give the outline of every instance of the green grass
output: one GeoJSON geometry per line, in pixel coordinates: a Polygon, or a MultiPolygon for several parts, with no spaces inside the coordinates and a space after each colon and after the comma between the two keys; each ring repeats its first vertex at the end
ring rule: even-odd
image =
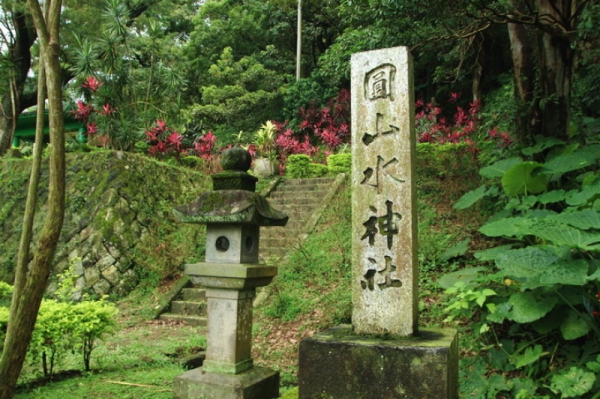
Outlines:
{"type": "Polygon", "coordinates": [[[148,320],[148,314],[144,309],[152,308],[160,295],[156,293],[142,295],[143,291],[134,291],[128,300],[121,301],[118,305],[120,312],[119,329],[114,335],[105,337],[92,352],[91,366],[93,371],[84,373],[81,353],[66,353],[55,368],[54,381],[48,382],[42,378],[41,360],[28,357],[20,379],[16,399],[37,398],[52,399],[89,398],[172,398],[172,389],[174,377],[186,371],[184,364],[185,360],[207,347],[204,329],[184,325],[148,320]]]}
{"type": "Polygon", "coordinates": [[[131,399],[165,399],[173,397],[172,389],[174,377],[185,371],[178,364],[169,364],[158,367],[150,365],[129,370],[105,371],[97,374],[89,373],[80,377],[72,378],[31,389],[20,389],[15,398],[22,399],[41,399],[94,398],[103,399],[108,398],[131,399]]]}

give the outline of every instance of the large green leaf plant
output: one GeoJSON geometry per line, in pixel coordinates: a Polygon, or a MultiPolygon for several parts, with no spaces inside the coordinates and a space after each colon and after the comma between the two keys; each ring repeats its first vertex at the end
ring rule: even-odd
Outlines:
{"type": "Polygon", "coordinates": [[[522,149],[522,156],[502,160],[480,170],[486,184],[464,195],[454,206],[458,209],[465,209],[485,198],[488,204],[496,202],[502,207],[478,231],[500,245],[474,254],[480,264],[476,268],[466,269],[446,275],[440,280],[449,295],[448,320],[471,319],[478,344],[476,348],[485,360],[485,366],[481,366],[481,356],[478,362],[483,373],[494,371],[498,384],[494,387],[488,382],[469,386],[470,394],[480,394],[484,397],[496,397],[496,392],[503,392],[517,398],[600,398],[600,293],[600,170],[599,166],[600,144],[585,145],[568,144],[556,139],[538,137],[535,146],[522,149]]]}

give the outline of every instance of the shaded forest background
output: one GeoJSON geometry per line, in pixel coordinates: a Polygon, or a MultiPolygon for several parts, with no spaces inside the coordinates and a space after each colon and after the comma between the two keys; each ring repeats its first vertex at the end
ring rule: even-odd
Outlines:
{"type": "MultiPolygon", "coordinates": [[[[415,60],[415,98],[441,107],[441,115],[451,119],[456,105],[468,109],[471,102],[479,100],[490,129],[496,125],[525,144],[532,144],[535,135],[569,138],[574,124],[582,125],[583,117],[597,117],[596,99],[600,82],[597,34],[600,15],[598,1],[433,1],[426,4],[415,1],[365,0],[303,1],[301,79],[296,82],[297,2],[293,0],[211,0],[203,2],[195,0],[92,0],[84,2],[65,1],[61,29],[61,63],[67,109],[87,124],[89,133],[104,136],[100,143],[118,149],[133,149],[149,142],[144,134],[158,119],[179,133],[189,146],[210,131],[218,138],[218,146],[244,141],[249,144],[255,131],[268,120],[281,121],[297,135],[314,133],[302,126],[302,109],[321,108],[342,89],[349,89],[349,56],[354,52],[401,45],[409,46],[415,60]]],[[[2,2],[4,27],[0,121],[0,155],[10,146],[15,122],[22,111],[35,104],[36,94],[35,75],[38,52],[37,36],[22,1],[2,2]]]]}

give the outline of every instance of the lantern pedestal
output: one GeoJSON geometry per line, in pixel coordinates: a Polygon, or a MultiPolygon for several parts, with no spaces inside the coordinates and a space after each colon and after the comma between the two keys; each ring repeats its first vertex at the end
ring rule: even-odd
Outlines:
{"type": "Polygon", "coordinates": [[[253,302],[256,288],[268,285],[277,274],[277,267],[258,264],[260,226],[285,226],[288,216],[270,207],[267,200],[255,192],[256,178],[247,173],[251,160],[249,153],[241,148],[233,148],[222,153],[223,172],[213,176],[213,191],[204,193],[193,203],[173,209],[175,217],[181,222],[206,224],[206,262],[186,265],[185,272],[194,283],[205,287],[207,302],[207,350],[203,366],[176,377],[174,385],[174,399],[273,399],[279,397],[279,372],[254,366],[251,355],[253,302]]]}
{"type": "Polygon", "coordinates": [[[174,399],[202,398],[237,399],[270,399],[279,397],[279,372],[261,367],[253,367],[239,374],[216,373],[204,371],[203,368],[194,369],[176,377],[174,383],[174,399]]]}

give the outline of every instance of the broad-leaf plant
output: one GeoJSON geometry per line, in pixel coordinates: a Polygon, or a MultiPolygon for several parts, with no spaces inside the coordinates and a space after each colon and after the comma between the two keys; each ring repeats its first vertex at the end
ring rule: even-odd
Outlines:
{"type": "Polygon", "coordinates": [[[600,171],[598,167],[600,144],[568,144],[553,138],[536,137],[536,145],[521,150],[522,156],[501,160],[479,171],[485,179],[485,184],[463,196],[454,206],[458,209],[465,209],[482,200],[484,204],[499,204],[500,208],[478,231],[499,245],[474,254],[480,265],[446,275],[440,280],[449,295],[448,320],[470,319],[475,322],[474,334],[480,338],[478,362],[481,372],[495,371],[493,379],[486,378],[468,388],[486,392],[483,397],[492,397],[501,392],[516,398],[600,398],[600,297],[600,171]]]}

